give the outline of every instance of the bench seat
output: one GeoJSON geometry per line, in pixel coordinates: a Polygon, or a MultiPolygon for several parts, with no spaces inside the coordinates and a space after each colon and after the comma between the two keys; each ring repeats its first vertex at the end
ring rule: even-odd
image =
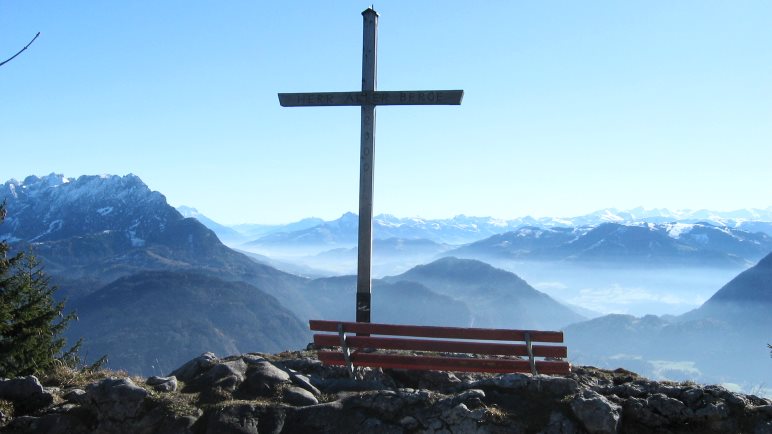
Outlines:
{"type": "Polygon", "coordinates": [[[558,331],[518,330],[425,326],[310,320],[311,331],[326,332],[314,334],[314,345],[318,350],[318,357],[325,364],[347,366],[351,374],[356,366],[376,367],[398,369],[501,373],[522,372],[537,374],[569,374],[571,367],[566,360],[567,348],[563,345],[555,345],[563,342],[563,333],[558,331]],[[485,342],[490,340],[522,343],[485,342]],[[338,346],[340,350],[324,350],[338,346]],[[550,344],[533,344],[534,342],[550,344]]]}

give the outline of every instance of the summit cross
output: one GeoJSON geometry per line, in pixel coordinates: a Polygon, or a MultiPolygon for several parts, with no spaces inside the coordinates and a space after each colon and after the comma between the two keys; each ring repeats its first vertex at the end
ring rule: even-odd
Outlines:
{"type": "Polygon", "coordinates": [[[373,163],[375,124],[375,108],[379,105],[460,105],[464,90],[376,91],[377,76],[376,65],[378,13],[372,7],[363,11],[363,40],[362,91],[356,92],[278,93],[280,106],[287,107],[335,106],[361,106],[361,135],[360,158],[358,254],[356,306],[356,322],[370,322],[371,312],[371,270],[372,248],[373,173],[373,163]]]}

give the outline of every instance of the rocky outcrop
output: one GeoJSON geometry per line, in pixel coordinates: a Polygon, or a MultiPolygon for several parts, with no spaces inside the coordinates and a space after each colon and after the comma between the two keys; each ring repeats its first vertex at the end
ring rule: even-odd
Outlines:
{"type": "Polygon", "coordinates": [[[450,433],[724,433],[729,432],[772,433],[772,400],[734,393],[718,386],[650,381],[626,370],[607,371],[589,367],[575,367],[573,374],[564,377],[518,374],[502,375],[363,369],[358,380],[350,379],[344,368],[323,366],[311,351],[275,355],[255,354],[218,358],[210,352],[188,362],[166,377],[132,378],[116,376],[92,380],[87,384],[60,384],[46,388],[34,377],[0,381],[0,432],[6,433],[301,433],[305,432],[450,433]]]}

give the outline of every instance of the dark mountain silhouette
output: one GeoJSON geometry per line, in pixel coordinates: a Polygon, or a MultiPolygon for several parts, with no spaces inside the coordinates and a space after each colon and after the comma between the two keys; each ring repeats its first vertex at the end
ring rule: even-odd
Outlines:
{"type": "Polygon", "coordinates": [[[753,304],[768,304],[772,303],[772,254],[768,255],[759,261],[757,265],[745,271],[732,280],[723,287],[702,306],[702,308],[709,307],[719,303],[733,302],[753,304]]]}
{"type": "MultiPolygon", "coordinates": [[[[372,322],[380,322],[425,325],[468,326],[472,323],[472,313],[465,303],[454,298],[431,290],[420,283],[403,281],[389,282],[374,279],[372,290],[372,322]]],[[[355,321],[356,276],[341,276],[311,280],[305,288],[305,293],[319,311],[320,319],[355,321]]]]}
{"type": "Polygon", "coordinates": [[[401,275],[384,278],[386,282],[397,282],[404,281],[417,282],[438,293],[455,298],[467,304],[473,316],[473,325],[481,327],[541,328],[556,329],[585,318],[543,293],[536,290],[513,273],[498,269],[480,261],[447,257],[438,260],[426,265],[417,266],[401,275]]]}
{"type": "Polygon", "coordinates": [[[575,363],[609,367],[623,366],[654,378],[681,380],[689,379],[704,382],[725,382],[739,384],[748,389],[767,386],[770,364],[766,345],[769,341],[772,322],[772,253],[754,266],[741,273],[718,291],[700,307],[677,317],[659,317],[651,315],[640,318],[628,315],[609,315],[572,325],[566,328],[566,340],[575,363]]]}
{"type": "Polygon", "coordinates": [[[237,354],[252,351],[274,352],[304,347],[311,340],[306,324],[301,322],[274,297],[248,284],[241,282],[230,282],[191,272],[148,271],[121,278],[99,290],[80,299],[71,305],[78,313],[79,319],[66,332],[71,341],[83,336],[90,356],[109,355],[109,366],[144,375],[164,375],[173,367],[208,350],[220,354],[237,354]]]}
{"type": "Polygon", "coordinates": [[[710,318],[728,322],[737,328],[745,328],[754,329],[759,326],[767,326],[772,330],[772,253],[761,260],[756,265],[741,273],[725,285],[700,307],[681,316],[682,320],[689,320],[710,318]]]}

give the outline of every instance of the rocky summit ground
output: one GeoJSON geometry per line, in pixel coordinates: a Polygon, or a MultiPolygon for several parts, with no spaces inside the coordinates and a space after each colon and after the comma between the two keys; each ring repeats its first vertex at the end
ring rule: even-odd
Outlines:
{"type": "Polygon", "coordinates": [[[114,371],[75,371],[65,368],[40,379],[32,376],[0,380],[0,433],[344,433],[653,433],[772,433],[772,400],[735,393],[718,386],[650,381],[626,370],[607,371],[589,367],[575,367],[573,373],[565,377],[517,374],[471,374],[370,369],[362,370],[360,379],[350,379],[344,368],[323,366],[312,350],[273,355],[256,353],[220,358],[209,352],[184,364],[166,377],[138,378],[114,371]]]}

